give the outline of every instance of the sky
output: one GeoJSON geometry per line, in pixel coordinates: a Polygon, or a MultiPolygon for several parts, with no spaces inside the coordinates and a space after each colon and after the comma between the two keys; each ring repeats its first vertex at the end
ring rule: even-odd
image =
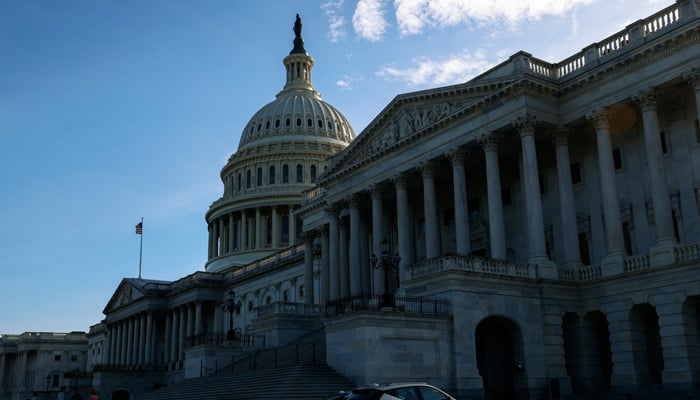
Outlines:
{"type": "Polygon", "coordinates": [[[0,0],[0,333],[87,331],[105,317],[101,313],[123,277],[138,277],[140,239],[143,243],[141,272],[144,279],[174,280],[204,269],[207,253],[206,210],[224,192],[219,172],[237,148],[241,131],[255,112],[273,99],[285,84],[283,60],[292,48],[295,13],[301,16],[306,51],[315,59],[312,82],[327,102],[342,111],[358,134],[398,94],[465,82],[523,50],[544,61],[557,62],[672,4],[672,0],[269,0],[265,1],[191,0],[0,0]],[[143,218],[143,236],[135,235],[135,225],[143,218]]]}

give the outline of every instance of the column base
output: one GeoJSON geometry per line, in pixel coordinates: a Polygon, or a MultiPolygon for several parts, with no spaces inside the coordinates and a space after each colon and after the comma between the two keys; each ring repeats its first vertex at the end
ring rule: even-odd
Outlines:
{"type": "Polygon", "coordinates": [[[609,254],[601,260],[601,274],[603,277],[608,276],[618,275],[624,273],[624,253],[621,252],[617,253],[613,253],[609,254]]]}
{"type": "Polygon", "coordinates": [[[677,246],[677,242],[672,239],[667,239],[665,240],[660,240],[651,248],[649,257],[650,267],[657,267],[674,264],[676,262],[675,253],[675,247],[677,246]]]}

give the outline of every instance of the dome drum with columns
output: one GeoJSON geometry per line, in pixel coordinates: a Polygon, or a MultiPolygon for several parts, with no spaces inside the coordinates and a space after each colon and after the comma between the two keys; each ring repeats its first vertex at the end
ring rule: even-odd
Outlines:
{"type": "Polygon", "coordinates": [[[310,189],[330,158],[346,147],[355,137],[354,131],[344,116],[334,107],[323,101],[311,82],[311,72],[314,62],[303,47],[300,18],[296,17],[294,48],[284,60],[286,71],[286,84],[275,100],[262,107],[250,120],[243,130],[237,152],[231,156],[221,172],[225,194],[211,205],[206,217],[209,228],[209,246],[207,271],[214,272],[233,266],[242,266],[294,244],[300,236],[301,226],[293,211],[302,203],[302,193],[310,189]]]}

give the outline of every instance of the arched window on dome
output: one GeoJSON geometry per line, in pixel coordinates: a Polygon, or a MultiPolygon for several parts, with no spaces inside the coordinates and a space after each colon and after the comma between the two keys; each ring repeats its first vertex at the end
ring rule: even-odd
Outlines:
{"type": "Polygon", "coordinates": [[[276,173],[275,166],[273,165],[269,167],[268,182],[268,184],[273,185],[276,183],[275,180],[276,177],[275,174],[276,173]]]}
{"type": "Polygon", "coordinates": [[[279,128],[280,126],[280,120],[278,119],[276,119],[275,124],[275,128],[279,128]]]}
{"type": "Polygon", "coordinates": [[[270,121],[268,121],[270,120],[266,121],[266,124],[265,129],[269,129],[270,127],[270,121]]]}
{"type": "Polygon", "coordinates": [[[311,165],[310,168],[310,174],[311,182],[315,182],[317,175],[317,169],[316,165],[311,165]]]}
{"type": "Polygon", "coordinates": [[[289,183],[289,166],[286,164],[284,164],[282,170],[282,183],[289,183]]]}
{"type": "Polygon", "coordinates": [[[286,127],[289,127],[291,125],[291,121],[290,118],[287,118],[285,123],[286,127]]]}
{"type": "Polygon", "coordinates": [[[313,126],[313,122],[311,118],[308,118],[307,121],[307,125],[308,127],[312,127],[313,126]]]}
{"type": "Polygon", "coordinates": [[[239,172],[238,175],[237,190],[240,192],[242,189],[242,173],[239,172]]]}
{"type": "Polygon", "coordinates": [[[333,123],[330,121],[328,121],[327,125],[329,130],[333,130],[333,123]]]}
{"type": "Polygon", "coordinates": [[[303,183],[303,165],[299,164],[297,164],[296,167],[296,182],[299,183],[303,183]]]}
{"type": "Polygon", "coordinates": [[[318,124],[318,128],[323,128],[323,122],[320,118],[317,122],[318,124]]]}
{"type": "Polygon", "coordinates": [[[297,118],[296,120],[296,124],[299,128],[302,125],[301,118],[297,118]]]}
{"type": "Polygon", "coordinates": [[[260,167],[258,167],[257,172],[256,186],[259,187],[263,185],[263,169],[260,167]]]}
{"type": "Polygon", "coordinates": [[[250,169],[246,171],[246,188],[249,189],[252,187],[252,172],[250,169]]]}

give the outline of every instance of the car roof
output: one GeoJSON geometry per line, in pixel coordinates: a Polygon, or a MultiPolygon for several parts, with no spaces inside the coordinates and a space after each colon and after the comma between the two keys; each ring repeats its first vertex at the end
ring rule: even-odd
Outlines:
{"type": "Polygon", "coordinates": [[[432,386],[424,382],[397,382],[393,383],[373,383],[358,387],[357,389],[368,389],[389,390],[403,387],[412,386],[432,386]]]}

